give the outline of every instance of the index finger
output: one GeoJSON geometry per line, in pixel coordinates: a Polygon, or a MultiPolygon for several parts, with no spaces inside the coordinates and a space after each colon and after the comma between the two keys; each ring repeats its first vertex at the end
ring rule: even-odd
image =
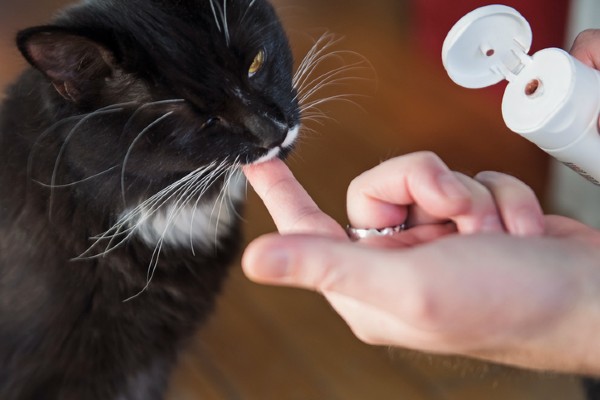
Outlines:
{"type": "Polygon", "coordinates": [[[425,211],[428,216],[440,217],[441,221],[468,211],[472,207],[471,194],[467,188],[436,154],[429,152],[417,152],[393,158],[362,174],[352,181],[347,193],[348,214],[350,221],[354,226],[377,227],[393,226],[406,221],[410,207],[418,206],[418,211],[425,211]]]}
{"type": "Polygon", "coordinates": [[[351,184],[348,193],[348,215],[351,223],[355,226],[377,227],[394,226],[404,221],[412,226],[444,223],[448,221],[454,221],[460,233],[490,232],[502,232],[503,228],[494,199],[488,189],[480,183],[464,175],[451,171],[438,156],[430,152],[418,152],[391,159],[357,177],[351,184]]]}
{"type": "Polygon", "coordinates": [[[271,161],[243,167],[243,171],[252,186],[265,205],[281,234],[302,233],[319,234],[342,238],[347,238],[345,231],[333,218],[321,211],[315,202],[297,180],[287,166],[279,158],[271,161]]]}

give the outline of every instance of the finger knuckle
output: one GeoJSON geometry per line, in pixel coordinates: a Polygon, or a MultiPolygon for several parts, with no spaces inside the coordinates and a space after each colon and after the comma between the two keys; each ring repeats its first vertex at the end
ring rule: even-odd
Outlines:
{"type": "Polygon", "coordinates": [[[441,159],[439,155],[431,151],[424,150],[412,154],[414,158],[413,162],[417,165],[419,165],[425,168],[447,169],[445,162],[441,159]]]}
{"type": "Polygon", "coordinates": [[[415,153],[413,153],[415,157],[422,158],[420,159],[436,162],[442,162],[441,158],[440,158],[435,152],[427,150],[422,150],[424,151],[419,151],[415,153]]]}
{"type": "Polygon", "coordinates": [[[578,34],[575,40],[575,43],[579,43],[591,39],[591,38],[600,36],[600,30],[594,29],[585,29],[578,34]]]}
{"type": "Polygon", "coordinates": [[[493,171],[484,171],[477,174],[475,179],[479,181],[499,188],[506,187],[510,187],[518,189],[522,193],[529,196],[535,196],[535,192],[531,187],[521,180],[511,175],[499,172],[493,171]]]}
{"type": "Polygon", "coordinates": [[[505,175],[505,174],[495,171],[482,171],[478,173],[473,177],[477,180],[482,181],[492,181],[496,180],[501,179],[501,177],[505,175]]]}
{"type": "Polygon", "coordinates": [[[363,185],[363,181],[362,174],[352,179],[348,187],[347,192],[349,194],[358,193],[364,189],[362,189],[363,185]]]}
{"type": "Polygon", "coordinates": [[[307,227],[313,227],[312,221],[318,220],[322,213],[320,209],[315,206],[311,205],[301,207],[296,211],[297,217],[291,224],[290,231],[297,232],[301,231],[307,227]]]}

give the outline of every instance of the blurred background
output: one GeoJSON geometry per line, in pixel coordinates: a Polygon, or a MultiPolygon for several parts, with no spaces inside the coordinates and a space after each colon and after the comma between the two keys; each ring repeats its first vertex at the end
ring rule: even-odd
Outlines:
{"type": "MultiPolygon", "coordinates": [[[[543,200],[546,209],[574,215],[595,223],[594,214],[580,215],[587,200],[593,206],[599,199],[582,180],[554,166],[540,150],[506,129],[499,114],[503,87],[474,91],[461,88],[451,82],[443,69],[440,56],[443,39],[453,24],[470,9],[495,2],[472,0],[376,0],[274,0],[291,40],[298,64],[319,36],[329,31],[338,39],[331,50],[339,52],[319,65],[310,78],[318,87],[320,75],[337,68],[345,69],[336,84],[322,86],[312,101],[343,95],[347,101],[324,102],[318,109],[328,118],[307,119],[300,146],[288,164],[324,210],[345,225],[345,190],[352,177],[390,157],[426,149],[437,153],[454,169],[470,174],[489,169],[511,173],[529,184],[543,200]]],[[[474,361],[368,346],[356,340],[345,324],[319,295],[291,289],[260,287],[245,280],[237,264],[221,299],[216,313],[182,357],[181,364],[174,376],[169,399],[397,399],[422,400],[453,399],[582,399],[577,379],[549,374],[538,374],[474,361]]],[[[597,4],[592,0],[555,0],[550,7],[545,0],[514,0],[504,2],[518,9],[531,23],[534,34],[533,50],[549,47],[568,47],[575,33],[600,21],[597,4]]],[[[0,87],[6,87],[25,66],[12,42],[18,29],[48,21],[55,11],[69,2],[62,0],[0,0],[0,87]]],[[[269,215],[251,192],[246,217],[246,240],[274,230],[269,215]]]]}

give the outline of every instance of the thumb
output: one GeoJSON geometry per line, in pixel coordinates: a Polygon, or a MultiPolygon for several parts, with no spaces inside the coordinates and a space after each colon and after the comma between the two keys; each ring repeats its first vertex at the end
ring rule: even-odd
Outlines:
{"type": "Polygon", "coordinates": [[[391,255],[405,254],[405,250],[382,250],[356,244],[343,240],[326,237],[308,236],[284,236],[270,235],[257,239],[247,249],[241,262],[247,277],[260,283],[298,287],[316,291],[324,295],[331,305],[349,325],[358,338],[368,343],[382,345],[404,345],[403,340],[413,338],[421,340],[421,332],[414,323],[422,323],[417,319],[421,313],[421,305],[425,303],[419,301],[412,289],[410,274],[391,255]]]}
{"type": "Polygon", "coordinates": [[[329,292],[351,295],[368,292],[374,278],[381,279],[381,269],[386,268],[392,260],[388,251],[354,244],[344,240],[326,237],[302,235],[291,235],[281,236],[273,234],[261,237],[249,245],[245,251],[242,261],[242,266],[247,277],[256,282],[266,284],[299,287],[324,293],[329,292]]]}
{"type": "MultiPolygon", "coordinates": [[[[259,238],[248,246],[242,260],[242,265],[247,276],[258,283],[296,287],[316,291],[324,295],[340,315],[355,329],[355,333],[369,343],[392,344],[392,337],[399,338],[424,329],[432,331],[438,328],[440,321],[445,321],[446,307],[453,311],[457,308],[440,303],[437,286],[447,286],[437,280],[436,272],[421,268],[413,249],[387,249],[375,248],[328,237],[291,235],[285,236],[270,235],[259,238]],[[381,338],[376,330],[381,329],[395,332],[388,339],[381,338]]],[[[457,313],[452,313],[452,322],[457,313]]]]}
{"type": "Polygon", "coordinates": [[[600,69],[600,51],[597,44],[600,43],[600,30],[596,29],[589,29],[580,33],[575,40],[571,49],[570,50],[571,55],[572,55],[580,61],[589,66],[596,69],[600,69]]]}

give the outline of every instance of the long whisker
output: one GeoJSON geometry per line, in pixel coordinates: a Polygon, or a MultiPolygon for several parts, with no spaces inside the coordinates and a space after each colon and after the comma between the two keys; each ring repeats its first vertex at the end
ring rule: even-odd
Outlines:
{"type": "Polygon", "coordinates": [[[214,17],[215,23],[220,33],[221,31],[222,33],[222,29],[218,19],[217,14],[215,7],[214,0],[210,0],[210,4],[212,12],[214,17]]]}
{"type": "Polygon", "coordinates": [[[94,241],[85,252],[75,259],[84,259],[95,258],[103,256],[124,243],[132,236],[134,232],[174,197],[179,195],[208,171],[212,170],[217,163],[213,162],[192,172],[184,177],[163,189],[143,202],[135,208],[126,213],[107,231],[95,237],[90,238],[94,241]],[[94,249],[105,241],[109,242],[106,248],[103,252],[90,256],[94,249]]]}
{"type": "Polygon", "coordinates": [[[352,99],[367,96],[354,93],[341,93],[323,97],[322,94],[329,89],[337,89],[350,83],[361,82],[373,82],[372,78],[359,75],[366,71],[374,72],[375,70],[369,61],[358,53],[345,50],[332,50],[343,40],[330,33],[324,33],[314,43],[300,63],[293,78],[295,97],[299,104],[303,121],[312,121],[321,124],[324,119],[332,119],[318,108],[324,104],[336,101],[346,102],[363,110],[362,106],[352,99]],[[327,67],[333,63],[337,63],[338,67],[330,68],[324,73],[318,73],[318,69],[327,67]]]}
{"type": "Polygon", "coordinates": [[[108,231],[104,234],[96,238],[96,244],[103,240],[109,240],[104,252],[97,254],[102,257],[114,249],[119,247],[132,237],[136,230],[154,215],[173,198],[186,191],[188,186],[193,185],[194,179],[197,179],[196,174],[190,174],[166,188],[167,190],[163,190],[126,214],[108,231]]]}
{"type": "Polygon", "coordinates": [[[114,104],[97,110],[89,113],[68,117],[56,122],[41,133],[33,144],[28,158],[27,169],[27,176],[31,179],[33,168],[33,159],[35,155],[35,148],[40,146],[40,141],[56,129],[61,126],[70,122],[79,120],[85,118],[98,111],[101,111],[129,106],[135,104],[135,102],[128,102],[124,103],[114,104]]]}
{"type": "MultiPolygon", "coordinates": [[[[213,183],[217,181],[227,170],[227,162],[223,161],[207,175],[198,175],[199,180],[195,180],[178,197],[167,216],[167,221],[160,238],[162,243],[168,231],[176,218],[185,207],[198,196],[198,198],[193,206],[196,211],[199,201],[213,183]]],[[[148,277],[149,281],[153,275],[153,271],[148,277]]]]}
{"type": "Polygon", "coordinates": [[[44,187],[51,188],[66,188],[71,187],[90,181],[110,172],[119,167],[116,165],[103,171],[83,179],[78,181],[72,182],[67,184],[57,185],[51,186],[53,185],[48,184],[35,180],[33,181],[40,185],[44,187]]]}
{"type": "Polygon", "coordinates": [[[229,47],[230,43],[230,36],[228,23],[227,18],[227,0],[223,0],[223,7],[218,2],[214,2],[214,0],[210,0],[210,3],[212,11],[218,30],[224,34],[226,42],[229,47]],[[218,22],[220,16],[221,23],[218,22]]]}
{"type": "Polygon", "coordinates": [[[302,110],[310,110],[320,105],[328,103],[334,101],[339,101],[348,103],[364,111],[364,109],[361,105],[356,102],[351,100],[350,97],[366,97],[361,95],[355,94],[342,94],[340,95],[336,95],[323,98],[315,100],[302,106],[302,110]]]}
{"type": "MultiPolygon", "coordinates": [[[[167,233],[172,226],[174,221],[183,209],[198,191],[204,192],[208,188],[203,185],[206,180],[210,181],[210,177],[207,179],[202,178],[198,186],[195,181],[190,185],[180,194],[172,207],[171,211],[167,214],[165,226],[158,240],[154,257],[148,268],[147,277],[147,284],[142,292],[148,287],[154,275],[160,255],[160,250],[164,242],[167,233]]],[[[211,174],[214,174],[214,170],[211,174]]]]}
{"type": "MultiPolygon", "coordinates": [[[[361,80],[370,81],[370,79],[353,76],[348,76],[349,73],[352,73],[369,70],[362,61],[351,64],[335,68],[308,81],[308,76],[312,75],[312,70],[304,79],[301,86],[298,87],[298,96],[303,97],[309,97],[311,93],[332,85],[340,83],[346,80],[353,80],[351,81],[361,80]]],[[[324,62],[326,58],[338,57],[333,53],[330,57],[319,59],[319,63],[324,62]]]]}
{"type": "Polygon", "coordinates": [[[178,103],[182,103],[186,101],[183,99],[169,99],[167,100],[162,100],[143,104],[136,109],[136,110],[130,117],[124,126],[123,133],[127,131],[131,122],[134,121],[138,114],[145,110],[145,109],[149,108],[153,106],[171,104],[178,103]]]}
{"type": "Polygon", "coordinates": [[[254,5],[256,0],[251,0],[247,8],[242,16],[242,17],[240,20],[240,26],[244,22],[250,10],[253,6],[254,5]]]}
{"type": "Polygon", "coordinates": [[[236,212],[231,199],[231,193],[229,189],[233,182],[240,172],[240,169],[239,156],[234,163],[229,168],[226,174],[224,183],[218,196],[213,206],[213,209],[211,213],[211,219],[218,205],[218,211],[216,216],[215,235],[214,239],[215,247],[218,243],[218,235],[222,212],[225,205],[229,205],[228,210],[232,210],[229,212],[236,212]]]}
{"type": "MultiPolygon", "coordinates": [[[[194,204],[192,214],[190,225],[190,244],[193,255],[195,255],[195,250],[193,244],[193,230],[196,213],[197,208],[198,210],[198,205],[204,194],[204,192],[200,192],[199,196],[197,196],[197,199],[194,204]]],[[[219,174],[214,179],[210,179],[205,185],[207,188],[213,184],[222,174],[219,171],[225,168],[227,164],[224,160],[220,165],[216,167],[214,172],[219,174]]]]}
{"type": "Polygon", "coordinates": [[[310,76],[318,66],[320,64],[327,58],[327,51],[342,41],[342,38],[336,38],[333,34],[325,33],[314,43],[312,47],[307,53],[301,62],[293,78],[294,87],[299,87],[303,86],[303,80],[310,76]]]}
{"type": "Polygon", "coordinates": [[[51,191],[49,199],[49,219],[52,219],[52,214],[54,195],[54,189],[56,186],[56,181],[59,167],[61,159],[71,138],[72,138],[79,128],[91,118],[93,117],[120,112],[123,111],[123,108],[118,108],[114,109],[101,109],[92,113],[88,115],[82,119],[74,126],[66,137],[60,149],[56,159],[53,171],[51,178],[51,191]]]}
{"type": "Polygon", "coordinates": [[[230,44],[230,35],[228,22],[227,11],[227,0],[223,0],[223,7],[222,18],[224,29],[225,34],[226,42],[229,47],[230,44]]]}
{"type": "Polygon", "coordinates": [[[166,224],[154,250],[148,270],[146,285],[138,293],[123,301],[126,302],[134,299],[143,293],[147,290],[152,281],[157,267],[164,243],[166,234],[172,226],[173,222],[183,209],[198,195],[198,200],[196,200],[195,207],[196,208],[199,200],[212,184],[220,178],[227,170],[225,161],[207,176],[203,177],[199,184],[190,190],[185,191],[179,196],[167,218],[166,224]]]}
{"type": "Polygon", "coordinates": [[[331,86],[336,86],[350,81],[354,82],[359,81],[370,81],[370,79],[353,76],[346,76],[345,74],[368,70],[358,62],[353,65],[344,66],[329,71],[313,79],[300,88],[297,95],[300,99],[300,101],[304,100],[319,91],[331,86]]]}
{"type": "Polygon", "coordinates": [[[128,149],[123,161],[121,171],[121,189],[123,201],[124,206],[126,206],[125,183],[125,176],[127,163],[132,152],[134,147],[141,138],[151,129],[174,113],[174,111],[171,111],[158,118],[151,123],[142,130],[135,138],[132,142],[128,149]]]}
{"type": "MultiPolygon", "coordinates": [[[[216,221],[215,230],[215,244],[218,243],[218,236],[219,224],[221,217],[221,213],[223,205],[223,200],[227,193],[228,187],[230,185],[231,181],[233,175],[239,167],[239,155],[230,166],[228,166],[224,171],[224,181],[222,186],[214,202],[210,215],[211,221],[215,216],[215,211],[218,207],[218,210],[215,221],[216,221]]],[[[195,207],[196,207],[200,198],[196,202],[195,207]]]]}

